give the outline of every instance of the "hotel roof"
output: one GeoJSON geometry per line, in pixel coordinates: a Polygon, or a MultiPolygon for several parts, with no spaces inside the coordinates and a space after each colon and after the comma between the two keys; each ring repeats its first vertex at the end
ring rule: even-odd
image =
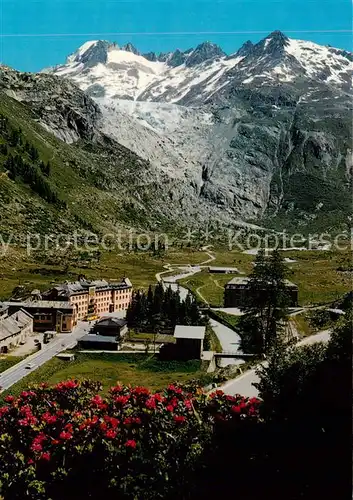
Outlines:
{"type": "MultiPolygon", "coordinates": [[[[246,285],[249,283],[250,279],[251,278],[245,277],[236,277],[234,278],[228,282],[226,286],[231,285],[246,285]]],[[[286,286],[288,287],[292,287],[297,288],[297,285],[293,283],[288,280],[284,280],[286,286]]]]}
{"type": "Polygon", "coordinates": [[[132,283],[128,278],[124,278],[121,282],[109,282],[105,280],[92,280],[92,281],[84,279],[74,282],[69,282],[58,285],[53,288],[58,291],[58,296],[65,296],[65,297],[77,294],[80,294],[88,292],[89,288],[93,287],[100,291],[115,289],[120,290],[118,289],[132,288],[132,283]]]}
{"type": "Polygon", "coordinates": [[[5,302],[4,304],[9,307],[16,307],[24,309],[34,309],[38,308],[49,309],[55,309],[74,310],[75,306],[66,301],[54,301],[36,300],[31,301],[14,302],[5,302]]]}

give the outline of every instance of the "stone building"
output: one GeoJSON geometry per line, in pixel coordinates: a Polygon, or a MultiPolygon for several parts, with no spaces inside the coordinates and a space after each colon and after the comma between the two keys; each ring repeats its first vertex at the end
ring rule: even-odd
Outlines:
{"type": "MultiPolygon", "coordinates": [[[[233,307],[236,308],[240,308],[245,305],[249,298],[249,294],[252,293],[249,287],[249,278],[242,278],[238,277],[234,278],[225,285],[224,300],[224,307],[229,308],[233,307]]],[[[289,303],[289,307],[298,307],[298,287],[293,283],[287,280],[285,282],[288,295],[289,303]]],[[[258,293],[266,293],[261,291],[258,293]]]]}
{"type": "Polygon", "coordinates": [[[121,282],[110,282],[103,280],[99,280],[91,281],[84,279],[71,283],[67,283],[56,286],[49,291],[44,293],[42,297],[56,301],[67,301],[77,308],[77,318],[80,320],[89,319],[104,313],[127,310],[128,306],[131,301],[132,293],[132,283],[128,278],[124,278],[121,282]]]}
{"type": "MultiPolygon", "coordinates": [[[[26,310],[20,309],[11,315],[7,314],[2,314],[0,321],[0,353],[7,353],[20,344],[25,343],[29,335],[33,334],[33,318],[26,310]]],[[[1,308],[3,312],[6,306],[1,308]]]]}

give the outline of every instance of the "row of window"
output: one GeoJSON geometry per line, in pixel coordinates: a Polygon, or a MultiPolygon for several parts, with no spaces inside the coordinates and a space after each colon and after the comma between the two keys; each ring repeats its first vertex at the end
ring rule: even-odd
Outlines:
{"type": "MultiPolygon", "coordinates": [[[[114,292],[110,291],[108,292],[95,292],[95,294],[93,294],[97,297],[106,296],[112,296],[114,292]]],[[[73,296],[71,297],[73,301],[84,299],[87,300],[87,294],[85,294],[81,295],[73,296]]],[[[120,295],[123,294],[130,293],[126,290],[120,290],[115,292],[120,295]]]]}
{"type": "Polygon", "coordinates": [[[40,321],[52,321],[52,315],[40,315],[36,316],[36,319],[40,321]]]}

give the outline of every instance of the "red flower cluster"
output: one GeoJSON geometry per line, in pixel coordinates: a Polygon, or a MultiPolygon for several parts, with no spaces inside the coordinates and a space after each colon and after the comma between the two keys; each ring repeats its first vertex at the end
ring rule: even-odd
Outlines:
{"type": "Polygon", "coordinates": [[[34,390],[23,391],[19,397],[6,396],[6,406],[0,408],[0,435],[12,437],[8,440],[4,440],[0,449],[0,474],[6,473],[6,464],[15,461],[12,471],[16,470],[19,475],[24,464],[32,465],[39,477],[68,463],[73,471],[76,462],[82,454],[103,454],[100,459],[105,460],[104,453],[109,455],[108,463],[115,460],[119,464],[131,464],[142,454],[156,456],[170,449],[171,456],[175,456],[175,446],[187,439],[188,445],[183,447],[184,452],[197,449],[192,446],[199,439],[201,427],[211,432],[218,425],[239,425],[246,419],[256,423],[259,413],[260,400],[226,395],[219,390],[208,396],[200,390],[190,391],[177,384],[170,385],[163,393],[151,393],[147,388],[141,387],[132,388],[120,385],[113,387],[105,398],[96,393],[98,385],[87,381],[80,383],[71,379],[51,387],[43,385],[34,390]],[[15,457],[24,456],[23,460],[15,457]]]}
{"type": "Polygon", "coordinates": [[[64,381],[57,384],[55,387],[58,391],[68,390],[77,388],[79,384],[77,381],[73,380],[67,380],[69,381],[64,381]]]}

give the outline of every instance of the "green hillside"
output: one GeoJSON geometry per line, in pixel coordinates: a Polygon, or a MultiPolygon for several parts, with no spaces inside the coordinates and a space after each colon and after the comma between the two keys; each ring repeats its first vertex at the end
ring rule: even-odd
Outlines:
{"type": "Polygon", "coordinates": [[[136,178],[146,178],[150,165],[125,148],[103,137],[102,144],[81,141],[72,145],[66,144],[47,131],[38,123],[39,119],[35,112],[25,105],[4,94],[0,95],[0,234],[14,233],[18,235],[30,232],[35,233],[68,232],[74,229],[85,229],[100,232],[113,229],[118,223],[127,226],[144,227],[148,218],[153,222],[153,215],[150,192],[157,193],[148,185],[141,183],[138,198],[132,186],[136,186],[136,178]]]}

